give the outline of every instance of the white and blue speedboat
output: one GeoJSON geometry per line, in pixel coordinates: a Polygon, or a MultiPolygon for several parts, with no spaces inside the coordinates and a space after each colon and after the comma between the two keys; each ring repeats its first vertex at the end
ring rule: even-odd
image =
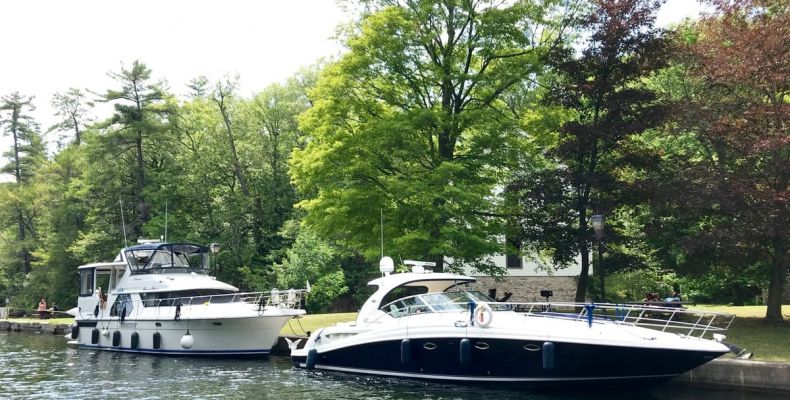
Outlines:
{"type": "Polygon", "coordinates": [[[730,350],[723,344],[706,337],[716,333],[718,338],[731,322],[734,316],[718,313],[635,305],[557,303],[498,303],[480,292],[468,289],[476,278],[462,275],[429,272],[424,268],[428,263],[414,263],[413,272],[392,274],[392,261],[386,257],[382,262],[383,276],[368,283],[378,288],[363,305],[356,320],[316,330],[301,348],[293,348],[291,354],[294,365],[302,368],[442,381],[522,383],[535,386],[564,385],[570,382],[634,382],[657,381],[673,377],[721,356],[730,350]]]}
{"type": "Polygon", "coordinates": [[[71,334],[72,342],[83,348],[139,353],[181,355],[267,355],[277,341],[281,329],[289,319],[305,314],[300,307],[303,290],[293,290],[250,293],[240,293],[237,288],[208,275],[209,249],[198,244],[150,242],[122,249],[113,262],[88,264],[79,267],[80,292],[71,334]]]}

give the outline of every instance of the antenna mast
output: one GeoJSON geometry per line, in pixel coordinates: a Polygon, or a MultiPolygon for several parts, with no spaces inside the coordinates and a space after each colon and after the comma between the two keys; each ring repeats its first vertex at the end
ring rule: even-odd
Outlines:
{"type": "Polygon", "coordinates": [[[122,224],[122,228],[124,239],[124,247],[128,247],[127,235],[126,233],[125,222],[124,218],[123,205],[121,197],[119,195],[119,201],[120,209],[122,224]]]}
{"type": "Polygon", "coordinates": [[[167,241],[167,237],[168,219],[168,204],[169,203],[165,202],[165,206],[166,210],[165,215],[165,222],[164,239],[165,244],[167,241]]]}
{"type": "Polygon", "coordinates": [[[381,250],[381,256],[383,259],[384,255],[384,239],[383,218],[383,209],[384,208],[380,209],[380,228],[381,234],[380,232],[381,250]]]}

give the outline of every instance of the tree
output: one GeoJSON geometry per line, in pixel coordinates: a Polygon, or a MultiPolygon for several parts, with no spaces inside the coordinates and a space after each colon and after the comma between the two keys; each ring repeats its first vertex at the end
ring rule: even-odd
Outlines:
{"type": "Polygon", "coordinates": [[[327,311],[334,300],[349,291],[344,272],[340,267],[340,252],[308,229],[301,229],[294,243],[286,252],[286,256],[282,262],[274,266],[277,273],[277,284],[284,288],[302,288],[310,281],[312,291],[307,298],[308,307],[314,311],[327,311]]]}
{"type": "Polygon", "coordinates": [[[120,72],[112,72],[107,74],[122,86],[119,90],[108,89],[100,101],[114,103],[115,114],[103,124],[108,130],[103,144],[107,147],[102,155],[132,152],[133,156],[134,192],[137,208],[137,220],[132,222],[134,233],[140,237],[143,233],[143,225],[150,220],[149,204],[146,198],[147,183],[146,178],[146,145],[163,147],[165,143],[160,140],[164,122],[163,116],[169,112],[166,102],[166,94],[160,83],[151,83],[152,71],[144,64],[135,60],[129,69],[122,67],[120,72]]]}
{"type": "Polygon", "coordinates": [[[187,84],[187,86],[190,90],[189,96],[194,99],[197,98],[201,98],[207,96],[209,93],[208,85],[209,87],[209,81],[207,77],[203,75],[201,75],[190,80],[187,84]]]}
{"type": "Polygon", "coordinates": [[[288,81],[285,85],[272,84],[253,98],[255,115],[259,123],[259,133],[264,152],[263,159],[268,165],[268,174],[263,178],[261,190],[265,193],[265,199],[268,206],[264,211],[263,219],[268,232],[275,234],[266,239],[277,248],[281,245],[282,239],[278,233],[279,229],[291,216],[296,198],[296,194],[288,176],[287,159],[293,149],[298,147],[302,135],[298,128],[297,117],[309,107],[304,83],[315,79],[315,71],[302,71],[288,81]]]}
{"type": "Polygon", "coordinates": [[[51,102],[57,116],[62,120],[49,128],[48,131],[73,131],[75,144],[80,146],[81,140],[82,127],[89,121],[88,114],[89,108],[93,107],[93,103],[85,99],[85,94],[80,90],[75,88],[71,88],[65,93],[55,93],[51,102]]]}
{"type": "Polygon", "coordinates": [[[306,197],[298,206],[307,211],[305,221],[324,237],[338,239],[343,245],[360,249],[369,260],[379,255],[379,216],[382,211],[387,251],[436,261],[438,269],[460,269],[465,262],[475,262],[479,268],[497,271],[482,260],[487,255],[501,251],[502,218],[496,217],[496,189],[510,142],[517,129],[513,114],[502,99],[504,94],[541,70],[543,58],[558,41],[565,25],[550,19],[560,1],[515,1],[509,3],[405,0],[364,2],[368,10],[345,40],[350,52],[325,70],[311,96],[314,106],[302,116],[301,126],[307,135],[305,149],[295,151],[291,161],[293,181],[306,197]]]}
{"type": "Polygon", "coordinates": [[[13,147],[3,155],[9,159],[10,163],[3,166],[2,172],[14,174],[15,186],[12,190],[12,199],[5,205],[12,207],[16,222],[16,238],[22,273],[26,274],[30,272],[31,266],[31,252],[32,246],[26,240],[29,232],[34,231],[33,222],[25,201],[24,193],[36,170],[45,160],[45,151],[43,141],[37,131],[38,126],[28,113],[33,111],[32,97],[27,97],[16,92],[3,97],[0,103],[0,125],[3,129],[4,134],[12,137],[13,147]]]}
{"type": "MultiPolygon", "coordinates": [[[[536,140],[540,143],[548,143],[548,164],[543,168],[525,171],[517,182],[523,194],[522,203],[525,207],[522,225],[527,240],[540,248],[552,247],[555,263],[563,265],[578,255],[581,259],[581,271],[576,290],[576,302],[584,301],[587,293],[592,233],[589,223],[590,214],[606,214],[611,217],[616,209],[628,201],[624,188],[628,188],[628,179],[617,175],[650,159],[649,154],[639,154],[639,147],[634,145],[633,138],[661,123],[665,109],[650,89],[639,83],[641,79],[665,65],[664,39],[653,26],[656,12],[661,2],[649,0],[596,0],[582,27],[591,34],[580,56],[576,57],[574,48],[568,47],[557,50],[551,60],[557,75],[545,96],[546,115],[531,120],[537,133],[544,131],[545,138],[536,140]],[[556,122],[545,122],[551,117],[563,122],[558,135],[551,129],[556,122]]],[[[616,238],[609,232],[608,242],[616,238]]]]}
{"type": "Polygon", "coordinates": [[[703,253],[713,265],[725,263],[742,270],[762,265],[769,282],[766,319],[773,322],[783,321],[781,306],[785,280],[790,267],[788,241],[790,234],[790,137],[787,132],[790,88],[790,60],[787,56],[787,44],[790,40],[790,21],[787,2],[775,0],[709,0],[715,11],[701,20],[694,28],[682,31],[690,77],[697,85],[683,106],[684,113],[678,113],[685,128],[694,133],[698,150],[677,161],[678,179],[667,187],[685,191],[685,204],[672,203],[694,217],[687,232],[696,253],[703,253]]]}

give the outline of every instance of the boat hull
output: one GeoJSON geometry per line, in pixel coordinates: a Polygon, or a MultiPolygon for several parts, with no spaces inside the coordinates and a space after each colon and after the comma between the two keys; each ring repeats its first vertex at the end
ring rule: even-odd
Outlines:
{"type": "Polygon", "coordinates": [[[78,334],[76,340],[78,348],[148,354],[208,356],[222,355],[227,356],[262,356],[268,354],[277,341],[279,332],[290,316],[271,316],[240,318],[173,320],[127,320],[122,323],[118,319],[77,321],[78,334]],[[188,330],[192,338],[192,345],[185,347],[182,343],[182,339],[188,330]],[[137,342],[133,343],[133,333],[137,333],[137,342]],[[94,331],[98,329],[98,336],[94,331]],[[158,346],[154,343],[158,340],[158,346]]]}
{"type": "Polygon", "coordinates": [[[356,373],[445,381],[522,383],[537,386],[553,386],[569,382],[602,382],[606,381],[627,382],[659,381],[679,375],[724,354],[724,352],[683,350],[521,340],[470,338],[464,345],[459,337],[410,338],[407,345],[401,340],[373,342],[337,348],[324,352],[316,352],[311,361],[309,352],[302,352],[292,357],[295,366],[356,373]]]}

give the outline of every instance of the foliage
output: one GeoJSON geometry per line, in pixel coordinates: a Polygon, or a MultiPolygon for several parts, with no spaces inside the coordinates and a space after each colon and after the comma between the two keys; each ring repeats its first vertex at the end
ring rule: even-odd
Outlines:
{"type": "Polygon", "coordinates": [[[312,290],[307,297],[308,310],[312,312],[326,311],[335,299],[348,292],[348,288],[343,270],[341,269],[339,253],[333,246],[323,240],[316,234],[308,229],[301,229],[292,246],[287,250],[286,255],[282,263],[274,265],[278,278],[277,282],[280,287],[291,288],[305,288],[309,281],[312,290]]]}
{"type": "MultiPolygon", "coordinates": [[[[47,132],[57,131],[64,132],[69,131],[73,131],[74,136],[73,140],[76,145],[81,144],[81,134],[86,123],[90,121],[88,114],[90,107],[93,107],[93,102],[87,100],[84,93],[80,90],[75,88],[70,88],[66,93],[54,93],[51,103],[56,115],[62,119],[59,122],[49,128],[47,132]]],[[[63,140],[65,135],[58,138],[58,148],[64,147],[63,140]]]]}
{"type": "Polygon", "coordinates": [[[679,289],[685,300],[689,297],[689,292],[685,286],[681,284],[675,272],[663,270],[656,268],[644,268],[639,270],[617,272],[607,277],[607,301],[628,302],[639,301],[646,297],[646,293],[658,293],[660,298],[668,297],[675,289],[679,289]]]}
{"type": "Polygon", "coordinates": [[[2,172],[11,173],[14,178],[14,183],[4,183],[0,185],[0,219],[5,241],[0,249],[0,294],[7,296],[14,296],[28,286],[28,276],[31,272],[35,258],[33,252],[40,239],[37,216],[43,205],[36,193],[38,189],[33,182],[36,171],[45,160],[44,143],[38,131],[38,125],[28,113],[34,110],[31,98],[15,92],[0,99],[0,127],[5,135],[11,136],[13,147],[2,155],[10,162],[2,166],[2,172]]]}
{"type": "Polygon", "coordinates": [[[304,149],[297,150],[291,160],[293,181],[307,198],[298,204],[306,212],[305,221],[321,235],[360,250],[368,261],[378,257],[381,246],[379,232],[384,229],[384,245],[389,254],[435,260],[439,269],[460,269],[463,263],[474,264],[485,272],[498,273],[483,257],[503,249],[498,236],[503,232],[502,219],[496,216],[499,200],[493,195],[518,133],[514,117],[503,96],[542,68],[542,59],[558,40],[562,25],[550,19],[558,1],[506,2],[404,1],[369,1],[361,19],[344,40],[350,51],[323,72],[312,96],[314,105],[302,116],[300,127],[309,135],[304,149]],[[383,213],[383,227],[378,223],[383,213]]]}
{"type": "MultiPolygon", "coordinates": [[[[664,116],[664,108],[651,89],[641,83],[641,79],[663,66],[665,57],[665,42],[659,31],[652,27],[659,2],[643,0],[596,0],[581,26],[590,34],[580,55],[570,46],[557,48],[550,61],[556,73],[549,77],[550,88],[542,98],[549,115],[561,115],[560,125],[549,123],[543,118],[531,118],[524,121],[540,137],[532,141],[539,144],[546,159],[540,169],[528,165],[517,173],[512,187],[514,192],[520,193],[522,236],[527,242],[541,248],[552,247],[556,264],[565,264],[581,253],[581,272],[576,291],[576,301],[584,301],[587,291],[592,232],[588,221],[591,213],[607,215],[607,244],[611,250],[624,240],[618,234],[618,225],[626,225],[627,221],[618,221],[614,216],[628,213],[623,207],[641,203],[628,189],[633,180],[632,175],[650,166],[652,155],[634,138],[660,124],[664,116]]],[[[625,252],[615,256],[625,261],[625,252]]]]}
{"type": "Polygon", "coordinates": [[[676,62],[686,74],[688,85],[679,98],[675,122],[683,129],[672,141],[684,144],[680,152],[665,156],[665,172],[658,181],[655,215],[651,229],[669,249],[661,253],[675,257],[678,264],[691,266],[690,271],[705,275],[724,268],[734,291],[743,285],[738,282],[740,277],[763,273],[763,279],[770,282],[766,318],[775,322],[783,319],[780,310],[784,281],[789,268],[787,239],[790,235],[790,141],[787,133],[789,80],[786,45],[790,36],[787,6],[778,1],[747,0],[735,2],[711,1],[715,8],[715,13],[680,31],[677,37],[679,49],[676,62]]]}

